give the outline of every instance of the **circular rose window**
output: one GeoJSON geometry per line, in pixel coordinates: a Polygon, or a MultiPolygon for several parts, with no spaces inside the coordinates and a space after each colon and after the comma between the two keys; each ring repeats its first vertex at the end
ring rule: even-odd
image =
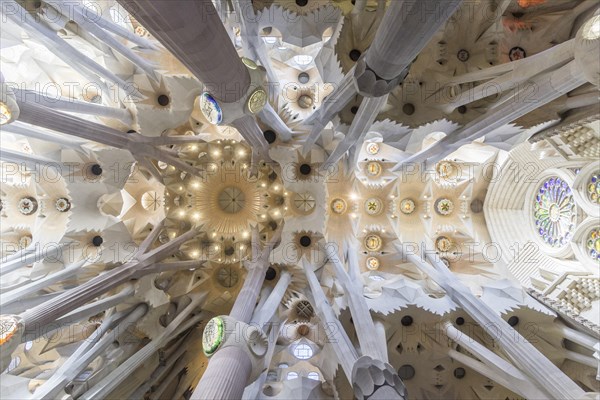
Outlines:
{"type": "Polygon", "coordinates": [[[543,242],[552,247],[557,248],[565,246],[571,238],[577,219],[577,211],[571,188],[565,181],[558,177],[550,177],[543,182],[539,187],[535,195],[534,212],[534,220],[537,232],[543,242]]]}
{"type": "Polygon", "coordinates": [[[589,232],[588,236],[586,240],[586,248],[589,256],[594,260],[600,262],[600,228],[595,228],[589,232]]]}

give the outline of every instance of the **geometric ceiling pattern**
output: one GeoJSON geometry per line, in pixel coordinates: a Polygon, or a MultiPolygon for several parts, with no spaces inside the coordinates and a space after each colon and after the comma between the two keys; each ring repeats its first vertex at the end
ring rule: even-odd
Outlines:
{"type": "Polygon", "coordinates": [[[231,0],[132,0],[66,1],[5,0],[1,1],[0,70],[0,391],[5,399],[600,399],[600,10],[596,2],[584,0],[231,0]]]}

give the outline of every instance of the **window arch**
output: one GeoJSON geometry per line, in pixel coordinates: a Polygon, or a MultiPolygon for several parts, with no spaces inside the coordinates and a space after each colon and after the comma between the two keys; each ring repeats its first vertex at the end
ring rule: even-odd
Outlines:
{"type": "Polygon", "coordinates": [[[320,374],[318,372],[312,371],[313,372],[309,372],[307,375],[308,378],[314,380],[320,380],[320,374]]]}

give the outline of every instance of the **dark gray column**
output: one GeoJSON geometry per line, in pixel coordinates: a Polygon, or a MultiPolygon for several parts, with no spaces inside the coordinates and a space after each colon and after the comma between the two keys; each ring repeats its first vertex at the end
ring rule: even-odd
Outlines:
{"type": "Polygon", "coordinates": [[[427,44],[431,38],[459,6],[462,0],[396,0],[391,3],[379,27],[373,42],[366,53],[366,63],[378,76],[386,80],[394,79],[408,66],[427,44]]]}
{"type": "Polygon", "coordinates": [[[132,15],[200,80],[217,100],[229,103],[238,101],[246,93],[250,83],[250,75],[241,61],[211,0],[155,0],[151,1],[143,0],[120,0],[119,3],[132,15]]]}

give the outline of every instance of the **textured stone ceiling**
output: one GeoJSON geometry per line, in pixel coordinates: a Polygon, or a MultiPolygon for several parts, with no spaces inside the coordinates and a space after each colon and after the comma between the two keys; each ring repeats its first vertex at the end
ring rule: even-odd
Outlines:
{"type": "Polygon", "coordinates": [[[499,399],[518,398],[591,399],[600,392],[600,233],[598,204],[600,196],[600,107],[600,16],[597,2],[589,0],[405,0],[61,1],[6,0],[1,2],[0,73],[1,174],[0,247],[0,397],[10,399],[203,399],[207,398],[284,399],[499,399]]]}

